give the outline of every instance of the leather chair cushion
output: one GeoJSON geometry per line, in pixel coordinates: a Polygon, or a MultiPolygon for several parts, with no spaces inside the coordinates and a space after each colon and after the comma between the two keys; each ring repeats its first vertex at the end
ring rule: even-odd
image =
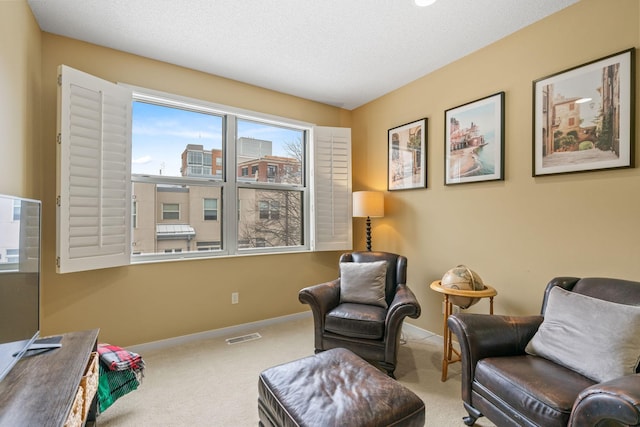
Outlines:
{"type": "Polygon", "coordinates": [[[573,371],[541,357],[527,355],[523,356],[484,358],[477,363],[474,382],[472,386],[473,390],[506,414],[519,414],[526,417],[535,425],[548,426],[567,425],[571,412],[573,404],[581,391],[595,383],[591,380],[573,371]]]}
{"type": "Polygon", "coordinates": [[[258,388],[259,416],[263,425],[272,426],[375,426],[416,426],[423,427],[425,422],[425,411],[424,402],[411,391],[348,350],[341,348],[336,348],[308,357],[270,368],[262,372],[259,377],[258,388]]]}
{"type": "Polygon", "coordinates": [[[375,339],[382,339],[384,333],[384,329],[386,314],[386,309],[378,306],[350,303],[342,303],[327,313],[325,320],[325,330],[344,336],[356,338],[375,339]]]}

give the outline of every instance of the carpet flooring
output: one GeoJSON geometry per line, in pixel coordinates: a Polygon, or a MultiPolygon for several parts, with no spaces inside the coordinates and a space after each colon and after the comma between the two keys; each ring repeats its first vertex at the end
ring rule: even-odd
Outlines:
{"type": "MultiPolygon", "coordinates": [[[[269,367],[313,354],[313,322],[310,316],[255,327],[246,333],[257,332],[262,338],[230,345],[225,339],[233,336],[197,340],[166,348],[157,348],[141,353],[146,365],[145,376],[139,388],[121,398],[98,417],[97,424],[101,427],[156,426],[171,427],[196,426],[237,427],[258,425],[257,398],[258,373],[269,367]]],[[[403,333],[403,344],[399,350],[399,362],[395,373],[398,381],[413,391],[426,403],[426,425],[435,427],[464,426],[462,419],[466,414],[460,398],[460,364],[450,365],[447,382],[441,382],[442,340],[440,336],[427,334],[419,329],[405,326],[403,333]]],[[[479,427],[494,426],[482,417],[475,425],[479,427]]]]}

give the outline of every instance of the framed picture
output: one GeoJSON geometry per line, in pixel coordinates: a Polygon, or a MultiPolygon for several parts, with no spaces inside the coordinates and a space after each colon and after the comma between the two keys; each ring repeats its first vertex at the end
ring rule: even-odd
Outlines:
{"type": "Polygon", "coordinates": [[[427,185],[426,176],[427,117],[419,120],[396,127],[388,130],[388,191],[422,188],[426,188],[427,185]]]}
{"type": "Polygon", "coordinates": [[[500,92],[445,111],[445,185],[484,181],[504,180],[504,106],[505,92],[500,92]]]}
{"type": "Polygon", "coordinates": [[[533,176],[629,167],[634,167],[634,131],[633,127],[634,113],[634,48],[533,81],[533,176]]]}

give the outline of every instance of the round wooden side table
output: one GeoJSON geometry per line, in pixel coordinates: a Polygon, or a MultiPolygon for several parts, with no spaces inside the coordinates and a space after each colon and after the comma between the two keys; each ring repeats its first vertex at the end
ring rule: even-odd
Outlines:
{"type": "Polygon", "coordinates": [[[456,296],[476,298],[489,298],[490,308],[490,314],[493,314],[493,298],[497,295],[497,291],[492,287],[485,284],[485,289],[476,291],[472,290],[464,290],[445,288],[441,286],[441,280],[437,280],[432,282],[430,286],[431,289],[444,295],[443,333],[444,340],[443,353],[442,374],[441,381],[446,381],[448,369],[448,365],[452,363],[459,362],[461,358],[460,354],[457,350],[453,348],[451,332],[448,327],[447,320],[449,315],[453,314],[453,305],[449,298],[451,296],[456,296]]]}

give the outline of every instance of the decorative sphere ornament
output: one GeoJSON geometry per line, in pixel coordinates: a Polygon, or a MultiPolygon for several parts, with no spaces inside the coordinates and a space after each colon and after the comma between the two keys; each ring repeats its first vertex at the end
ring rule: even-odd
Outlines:
{"type": "MultiPolygon", "coordinates": [[[[441,285],[443,288],[463,290],[477,291],[487,289],[479,275],[464,265],[459,265],[446,272],[442,278],[441,285]]],[[[463,309],[466,309],[478,302],[480,298],[456,296],[450,295],[449,299],[451,303],[463,309]]]]}

